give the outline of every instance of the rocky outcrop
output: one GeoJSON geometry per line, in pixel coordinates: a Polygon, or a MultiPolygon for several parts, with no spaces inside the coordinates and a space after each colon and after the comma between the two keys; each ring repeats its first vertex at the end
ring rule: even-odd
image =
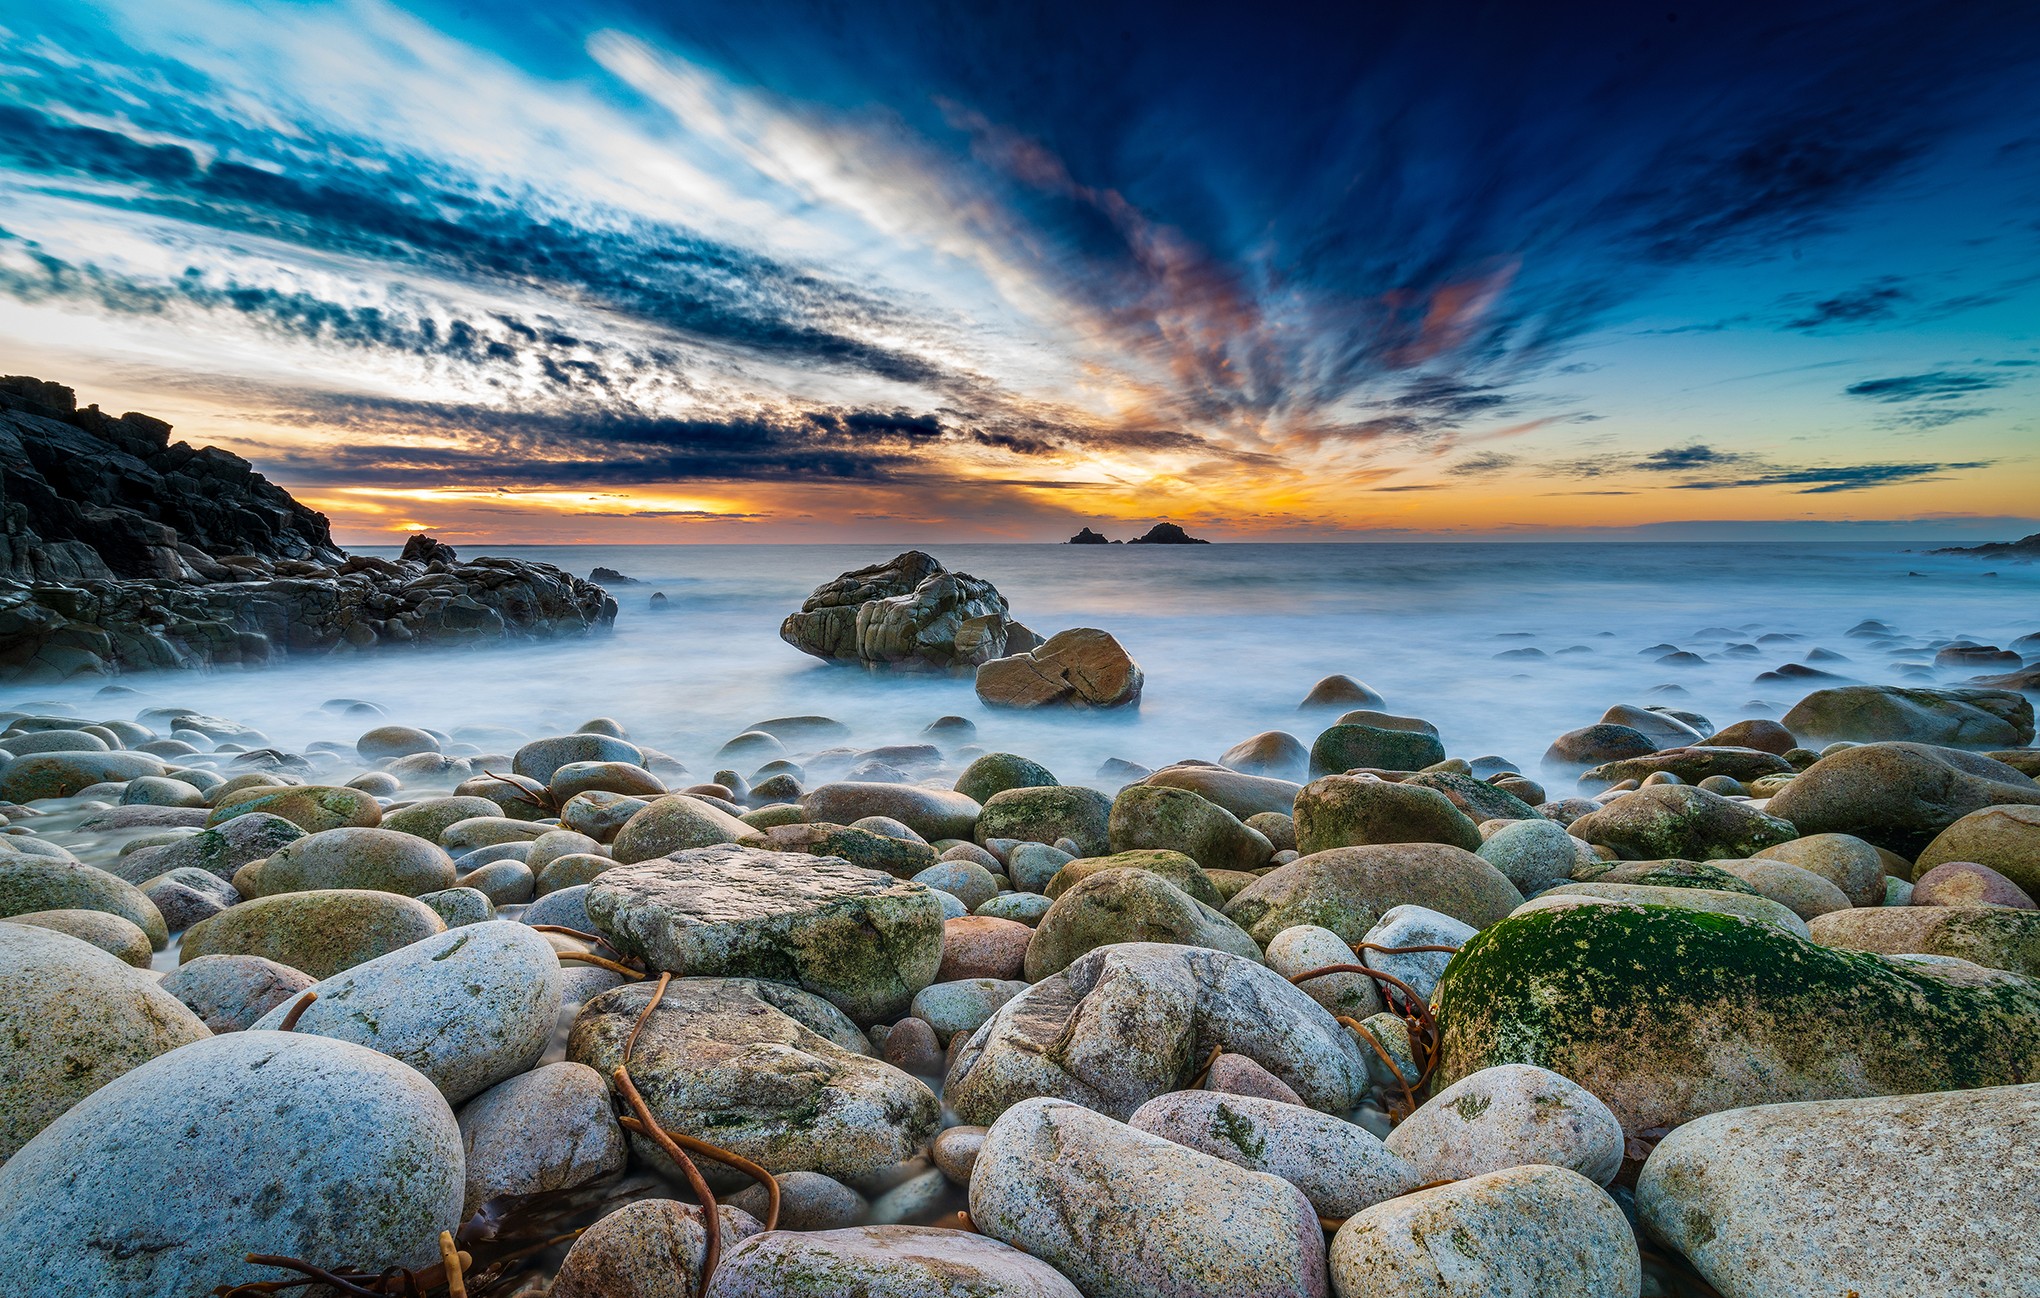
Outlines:
{"type": "Polygon", "coordinates": [[[32,378],[0,377],[0,680],[53,680],[125,670],[262,664],[289,654],[400,644],[473,643],[587,633],[613,622],[616,606],[601,588],[546,564],[507,559],[460,561],[452,548],[426,536],[413,537],[398,560],[346,555],[332,540],[327,521],[227,451],[169,441],[170,425],[146,415],[107,416],[92,405],[79,410],[72,389],[32,378]]]}
{"type": "Polygon", "coordinates": [[[1066,544],[1079,545],[1103,545],[1111,543],[1108,538],[1085,525],[1079,533],[1071,538],[1066,544]]]}
{"type": "Polygon", "coordinates": [[[1970,547],[1948,547],[1927,551],[1931,554],[1957,554],[1984,557],[2020,557],[2033,558],[2040,557],[2040,533],[2035,533],[2013,542],[1993,542],[1970,547]]]}
{"type": "Polygon", "coordinates": [[[1211,544],[1206,540],[1190,536],[1178,525],[1168,522],[1159,522],[1146,533],[1132,540],[1128,544],[1211,544]]]}
{"type": "Polygon", "coordinates": [[[1042,643],[1039,637],[1010,617],[1007,602],[990,582],[946,570],[936,558],[921,551],[908,551],[887,562],[846,573],[817,588],[781,625],[781,638],[798,649],[825,660],[858,663],[875,670],[963,671],[1008,654],[1027,652],[1042,643]]]}
{"type": "Polygon", "coordinates": [[[986,706],[1022,709],[1056,706],[1107,709],[1138,705],[1144,679],[1142,671],[1113,636],[1096,628],[1078,628],[1062,632],[1028,650],[983,663],[976,672],[975,691],[986,706]]]}

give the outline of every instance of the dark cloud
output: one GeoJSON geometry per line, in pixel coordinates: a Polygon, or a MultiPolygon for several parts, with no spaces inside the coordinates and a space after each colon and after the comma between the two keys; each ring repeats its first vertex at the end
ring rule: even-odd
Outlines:
{"type": "Polygon", "coordinates": [[[1786,321],[1784,327],[1797,330],[1815,330],[1836,325],[1859,325],[1890,320],[1895,316],[1900,305],[1909,301],[1912,295],[1897,277],[1885,276],[1852,290],[1789,308],[1799,313],[1786,321]]]}
{"type": "Polygon", "coordinates": [[[1918,374],[1865,380],[1850,385],[1843,390],[1849,396],[1882,402],[1957,399],[2002,386],[2005,381],[2002,377],[1972,372],[1942,370],[1918,374]]]}
{"type": "Polygon", "coordinates": [[[1749,487],[1800,486],[1802,494],[1825,494],[1859,490],[1905,482],[1937,480],[1948,473],[1989,467],[1990,461],[1940,463],[1882,464],[1777,470],[1740,478],[1705,480],[1672,484],[1674,489],[1707,491],[1749,487]]]}
{"type": "Polygon", "coordinates": [[[1721,451],[1703,444],[1695,444],[1684,447],[1668,448],[1647,455],[1634,467],[1645,470],[1660,472],[1681,472],[1739,462],[1747,458],[1739,454],[1721,451]]]}
{"type": "Polygon", "coordinates": [[[1467,456],[1447,467],[1446,472],[1461,477],[1475,477],[1489,475],[1507,470],[1518,464],[1518,457],[1501,452],[1485,451],[1467,456]]]}

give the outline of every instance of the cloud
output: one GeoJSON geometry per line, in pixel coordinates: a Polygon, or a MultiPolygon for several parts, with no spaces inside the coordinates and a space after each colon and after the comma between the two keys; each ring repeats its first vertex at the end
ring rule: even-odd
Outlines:
{"type": "Polygon", "coordinates": [[[1797,330],[1815,330],[1836,325],[1859,325],[1890,320],[1896,315],[1898,307],[1911,299],[1912,294],[1902,286],[1903,281],[1893,276],[1883,276],[1855,289],[1788,309],[1801,312],[1784,323],[1785,328],[1797,330]]]}
{"type": "Polygon", "coordinates": [[[1955,399],[2003,386],[2006,381],[2003,377],[1972,372],[1942,370],[1916,374],[1858,381],[1844,389],[1847,396],[1882,402],[1900,402],[1955,399]]]}
{"type": "Polygon", "coordinates": [[[1737,453],[1724,452],[1703,444],[1696,444],[1683,447],[1662,449],[1648,455],[1634,467],[1652,472],[1678,472],[1739,462],[1747,458],[1737,453]]]}
{"type": "Polygon", "coordinates": [[[1942,463],[1878,464],[1774,470],[1742,478],[1705,480],[1672,484],[1675,489],[1708,491],[1751,487],[1800,486],[1800,494],[1830,494],[1910,482],[1938,480],[1947,474],[1991,467],[1991,460],[1942,463]]]}

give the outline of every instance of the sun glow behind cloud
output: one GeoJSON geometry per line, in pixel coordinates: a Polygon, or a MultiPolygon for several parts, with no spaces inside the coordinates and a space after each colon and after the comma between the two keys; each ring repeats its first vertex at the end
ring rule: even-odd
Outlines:
{"type": "MultiPolygon", "coordinates": [[[[0,37],[0,333],[10,366],[77,383],[86,398],[175,413],[182,435],[234,448],[362,536],[420,523],[509,540],[874,535],[904,526],[995,537],[1063,536],[1085,521],[1167,516],[1227,535],[1327,535],[1623,526],[1667,519],[2015,514],[2040,495],[2031,384],[2040,251],[2020,202],[2040,195],[2040,147],[2019,146],[2016,40],[1969,87],[1925,50],[1895,81],[1891,29],[1863,18],[1822,49],[1826,81],[1783,50],[1768,60],[1675,46],[1660,57],[1717,80],[1699,113],[1580,55],[1552,34],[1526,35],[1512,63],[1411,81],[1430,59],[1510,59],[1505,32],[1489,49],[1458,51],[1416,23],[1344,81],[1287,85],[1293,103],[1187,104],[1143,54],[1116,68],[1112,121],[1052,85],[1025,89],[952,73],[936,59],[905,78],[785,18],[782,43],[809,48],[816,75],[775,76],[748,18],[713,6],[572,16],[503,10],[486,27],[376,1],[265,8],[224,0],[61,7],[0,37]],[[1904,134],[1827,108],[1837,85],[1879,79],[1918,103],[1904,134]],[[1884,246],[1896,226],[1935,228],[1913,262],[1884,246]],[[1504,83],[1537,69],[1541,110],[1504,95],[1504,83]],[[1263,131],[1251,148],[1229,147],[1234,115],[1263,131]]],[[[1011,32],[971,34],[1006,67],[1011,32]]],[[[905,27],[885,56],[911,63],[918,33],[905,27]]]]}

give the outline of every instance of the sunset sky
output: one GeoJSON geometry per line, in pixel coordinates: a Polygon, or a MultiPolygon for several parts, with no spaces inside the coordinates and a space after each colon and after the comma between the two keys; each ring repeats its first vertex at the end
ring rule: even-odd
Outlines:
{"type": "Polygon", "coordinates": [[[188,440],[229,446],[331,518],[343,543],[378,542],[425,526],[454,541],[1060,540],[1087,524],[1124,537],[1163,517],[1219,539],[1307,540],[1431,535],[2016,537],[2040,514],[2040,11],[2027,2],[1736,5],[1348,3],[1319,7],[786,0],[490,5],[0,0],[0,370],[60,380],[108,409],[156,413],[188,440]]]}

